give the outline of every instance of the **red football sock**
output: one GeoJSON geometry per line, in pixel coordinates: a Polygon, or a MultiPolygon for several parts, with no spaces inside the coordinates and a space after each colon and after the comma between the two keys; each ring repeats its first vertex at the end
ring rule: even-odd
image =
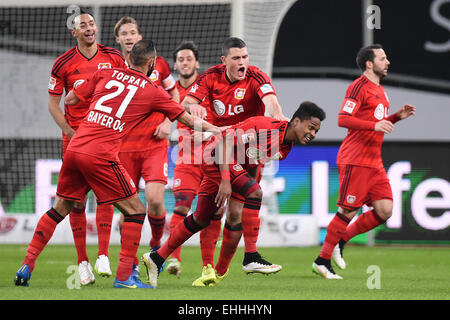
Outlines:
{"type": "Polygon", "coordinates": [[[78,260],[78,264],[84,261],[89,261],[86,248],[86,214],[84,209],[73,208],[69,216],[70,223],[72,230],[74,241],[75,246],[77,253],[78,260]]]}
{"type": "Polygon", "coordinates": [[[330,260],[331,258],[332,252],[339,241],[342,237],[350,221],[347,217],[338,212],[328,225],[327,230],[326,236],[321,250],[319,256],[325,259],[330,260]]]}
{"type": "Polygon", "coordinates": [[[347,242],[356,235],[361,234],[373,229],[378,226],[386,222],[386,221],[381,218],[375,211],[376,210],[371,210],[360,215],[356,220],[356,221],[349,225],[346,229],[345,233],[342,238],[347,242]]]}
{"type": "MultiPolygon", "coordinates": [[[[187,215],[182,212],[174,210],[170,221],[169,228],[170,234],[172,234],[174,230],[177,225],[178,224],[183,221],[186,216],[187,215]]],[[[182,246],[179,246],[173,251],[171,256],[181,262],[181,250],[182,246]]]]}
{"type": "Polygon", "coordinates": [[[209,226],[205,228],[200,231],[200,242],[201,254],[203,263],[203,267],[210,263],[214,268],[214,255],[218,238],[219,238],[221,230],[221,220],[211,220],[209,226]]]}
{"type": "Polygon", "coordinates": [[[150,223],[152,235],[152,237],[150,241],[150,247],[152,248],[159,247],[161,244],[161,239],[163,235],[164,231],[165,221],[166,216],[166,212],[165,210],[162,216],[156,216],[149,212],[148,213],[148,218],[150,223]]]}
{"type": "Polygon", "coordinates": [[[108,205],[104,204],[105,205],[98,205],[96,215],[96,222],[98,237],[98,256],[103,255],[109,256],[108,250],[109,248],[112,221],[114,212],[114,208],[112,205],[108,205]]]}
{"type": "Polygon", "coordinates": [[[26,256],[23,263],[29,265],[32,272],[34,268],[36,260],[45,247],[48,242],[51,238],[58,223],[65,219],[54,209],[52,208],[44,214],[39,220],[37,225],[32,239],[27,249],[26,256]]]}
{"type": "Polygon", "coordinates": [[[157,252],[165,261],[169,255],[177,248],[180,246],[194,234],[202,229],[193,219],[193,213],[185,218],[183,223],[179,223],[174,229],[167,240],[157,252]]]}
{"type": "Polygon", "coordinates": [[[246,198],[244,206],[242,212],[242,224],[244,239],[245,248],[245,252],[257,252],[257,245],[256,245],[259,234],[260,222],[259,213],[261,205],[261,199],[257,198],[246,198]]]}
{"type": "Polygon", "coordinates": [[[228,269],[232,259],[235,253],[242,235],[243,234],[242,227],[242,223],[232,227],[225,223],[225,226],[223,230],[223,239],[218,262],[215,269],[219,275],[225,274],[228,269]]]}
{"type": "Polygon", "coordinates": [[[142,226],[145,219],[146,213],[141,213],[143,214],[127,215],[125,216],[123,225],[121,233],[121,250],[119,256],[119,263],[116,274],[117,279],[121,281],[126,281],[131,274],[133,265],[135,261],[137,251],[140,243],[142,226]]]}

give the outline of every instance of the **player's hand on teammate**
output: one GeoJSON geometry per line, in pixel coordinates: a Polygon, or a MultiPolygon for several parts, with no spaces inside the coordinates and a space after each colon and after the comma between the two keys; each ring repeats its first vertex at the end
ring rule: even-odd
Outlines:
{"type": "Polygon", "coordinates": [[[231,196],[232,190],[231,184],[229,180],[221,180],[221,183],[220,183],[218,192],[215,199],[216,206],[221,208],[225,206],[228,202],[231,196]]]}
{"type": "Polygon", "coordinates": [[[416,109],[416,107],[412,105],[407,104],[405,105],[397,111],[397,115],[401,121],[402,120],[405,119],[412,115],[415,115],[416,109]]]}
{"type": "Polygon", "coordinates": [[[191,115],[197,117],[201,119],[205,119],[207,114],[206,109],[200,105],[191,105],[189,111],[191,115]]]}
{"type": "Polygon", "coordinates": [[[154,135],[156,137],[159,139],[163,139],[168,138],[171,128],[171,123],[167,118],[160,124],[159,124],[155,130],[154,135]]]}
{"type": "Polygon", "coordinates": [[[288,121],[292,120],[290,119],[283,114],[278,114],[280,115],[275,115],[272,117],[276,119],[277,120],[284,121],[288,121]]]}
{"type": "Polygon", "coordinates": [[[375,131],[382,132],[386,134],[390,133],[393,131],[394,127],[393,123],[391,121],[387,120],[381,120],[375,124],[375,131]]]}

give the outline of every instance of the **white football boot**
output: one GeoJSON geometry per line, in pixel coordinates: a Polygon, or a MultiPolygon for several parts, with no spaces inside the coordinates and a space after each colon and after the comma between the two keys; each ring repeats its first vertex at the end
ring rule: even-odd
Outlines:
{"type": "Polygon", "coordinates": [[[95,269],[98,274],[103,277],[109,277],[112,275],[112,271],[111,271],[109,258],[105,255],[100,255],[97,260],[95,264],[95,269]]]}
{"type": "Polygon", "coordinates": [[[93,271],[92,267],[88,261],[82,261],[79,265],[78,270],[80,278],[80,281],[82,285],[87,285],[95,283],[95,277],[92,271],[93,271]]]}

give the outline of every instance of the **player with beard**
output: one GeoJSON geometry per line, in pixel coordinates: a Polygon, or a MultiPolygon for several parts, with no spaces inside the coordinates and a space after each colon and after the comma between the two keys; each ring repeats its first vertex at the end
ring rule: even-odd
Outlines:
{"type": "MultiPolygon", "coordinates": [[[[72,35],[77,41],[77,45],[58,57],[54,62],[48,87],[49,91],[49,98],[48,109],[57,124],[62,130],[62,156],[63,160],[68,145],[89,108],[89,103],[81,101],[75,105],[64,105],[64,114],[59,106],[63,93],[69,94],[70,90],[83,82],[96,71],[101,68],[126,67],[125,60],[118,50],[98,44],[96,38],[98,30],[95,20],[90,14],[82,13],[74,18],[73,23],[72,35]]],[[[78,258],[80,280],[82,285],[92,284],[95,280],[86,250],[86,225],[85,202],[75,204],[69,217],[78,258]]],[[[102,276],[110,277],[112,273],[108,256],[108,252],[113,214],[108,205],[97,205],[96,222],[99,243],[98,256],[95,266],[96,271],[102,276]]]]}
{"type": "MultiPolygon", "coordinates": [[[[151,228],[152,236],[149,244],[151,248],[158,248],[164,231],[166,212],[164,201],[164,194],[168,173],[168,154],[169,142],[168,137],[171,127],[171,121],[161,113],[155,112],[132,130],[128,136],[124,138],[119,156],[123,164],[133,179],[138,185],[142,176],[145,182],[145,195],[148,205],[147,215],[151,228]]],[[[135,43],[142,39],[139,26],[134,18],[125,16],[118,21],[113,29],[116,40],[120,45],[123,54],[129,63],[130,53],[135,43]]],[[[168,63],[162,56],[157,56],[155,66],[149,76],[152,81],[171,95],[172,99],[179,102],[179,93],[177,88],[168,63]]],[[[140,273],[137,257],[135,262],[136,274],[140,273]]],[[[124,216],[122,215],[118,225],[122,226],[124,216]]]]}
{"type": "Polygon", "coordinates": [[[392,190],[381,157],[381,151],[384,135],[392,132],[397,121],[405,119],[415,114],[416,108],[411,105],[404,105],[395,113],[389,116],[389,101],[384,88],[379,84],[387,74],[390,63],[382,46],[377,44],[361,48],[356,57],[356,62],[363,74],[349,86],[339,112],[338,125],[348,129],[347,135],[340,147],[337,157],[337,162],[340,184],[339,197],[337,202],[338,212],[328,225],[325,240],[319,255],[312,265],[313,271],[327,279],[343,279],[336,274],[331,265],[331,257],[339,268],[343,269],[347,266],[343,258],[343,248],[345,243],[355,236],[373,229],[387,221],[392,216],[392,190]],[[353,224],[348,224],[364,204],[374,208],[359,216],[353,224]]]}

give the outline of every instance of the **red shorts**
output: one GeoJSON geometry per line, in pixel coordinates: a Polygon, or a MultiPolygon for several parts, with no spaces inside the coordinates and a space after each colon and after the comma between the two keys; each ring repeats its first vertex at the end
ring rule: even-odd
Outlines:
{"type": "Polygon", "coordinates": [[[164,184],[167,184],[168,170],[168,143],[161,146],[143,151],[137,152],[120,152],[119,157],[120,161],[135,182],[138,184],[141,177],[143,178],[146,183],[151,182],[156,182],[164,184]]]}
{"type": "Polygon", "coordinates": [[[173,192],[189,192],[197,194],[200,184],[203,178],[203,173],[201,165],[187,164],[181,164],[176,165],[174,169],[174,175],[173,180],[174,178],[173,192]]]}
{"type": "Polygon", "coordinates": [[[391,187],[386,172],[384,168],[373,168],[350,165],[338,165],[339,178],[340,182],[339,197],[337,203],[338,206],[349,210],[357,210],[365,204],[370,206],[373,201],[385,199],[393,199],[391,187]]]}
{"type": "Polygon", "coordinates": [[[61,158],[64,159],[64,156],[66,152],[68,145],[70,141],[70,139],[66,136],[63,133],[62,140],[62,151],[61,158]]]}
{"type": "Polygon", "coordinates": [[[64,159],[59,176],[56,195],[60,198],[82,202],[91,188],[97,199],[97,204],[109,204],[132,197],[136,194],[136,190],[135,185],[126,171],[120,163],[116,161],[109,161],[85,154],[66,150],[64,159]]]}
{"type": "MultiPolygon", "coordinates": [[[[258,183],[242,165],[237,164],[235,165],[230,165],[230,176],[232,188],[232,192],[231,199],[244,203],[247,196],[256,190],[260,188],[258,183]]],[[[221,175],[218,167],[214,164],[210,165],[203,165],[203,169],[204,177],[201,183],[200,188],[198,193],[204,195],[211,195],[215,196],[217,194],[221,180],[221,175]]]]}
{"type": "Polygon", "coordinates": [[[193,200],[197,194],[200,185],[203,178],[203,173],[201,165],[187,164],[180,163],[175,166],[174,171],[174,178],[173,191],[175,199],[175,206],[184,206],[190,208],[192,204],[193,200]]]}

